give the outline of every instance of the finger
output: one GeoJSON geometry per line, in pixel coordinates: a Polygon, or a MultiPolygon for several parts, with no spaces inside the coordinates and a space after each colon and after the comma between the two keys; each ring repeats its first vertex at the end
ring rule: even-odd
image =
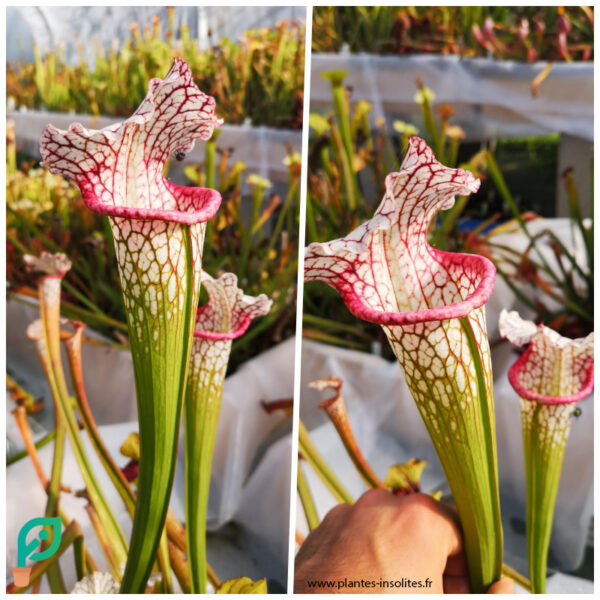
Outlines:
{"type": "Polygon", "coordinates": [[[327,548],[332,541],[339,535],[339,531],[346,519],[351,506],[346,504],[340,504],[331,509],[317,528],[310,532],[303,544],[301,546],[296,556],[296,561],[299,565],[305,560],[317,553],[321,549],[327,548]]]}
{"type": "Polygon", "coordinates": [[[353,506],[360,509],[375,506],[381,507],[386,506],[400,506],[402,503],[402,499],[395,496],[386,489],[379,488],[375,488],[369,490],[360,496],[360,497],[353,506]]]}
{"type": "Polygon", "coordinates": [[[451,577],[444,575],[443,580],[443,588],[445,594],[466,594],[470,593],[470,590],[468,580],[466,577],[451,577]]]}
{"type": "Polygon", "coordinates": [[[449,557],[448,558],[444,572],[444,575],[452,577],[468,577],[468,569],[467,565],[466,556],[464,552],[459,553],[449,557]]]}
{"type": "Polygon", "coordinates": [[[514,582],[510,578],[504,577],[498,581],[491,585],[488,590],[488,594],[516,594],[514,582]]]}
{"type": "Polygon", "coordinates": [[[352,505],[346,504],[338,504],[328,511],[325,517],[322,521],[321,525],[327,524],[326,527],[330,527],[342,520],[346,520],[348,513],[352,507],[352,505]]]}
{"type": "Polygon", "coordinates": [[[449,556],[458,555],[463,551],[463,541],[460,526],[454,512],[446,505],[423,493],[416,493],[401,497],[390,495],[397,506],[403,509],[397,514],[401,515],[405,524],[407,520],[417,529],[415,532],[423,544],[428,548],[427,552],[431,552],[431,556],[438,556],[442,562],[439,568],[443,569],[449,556]]]}
{"type": "Polygon", "coordinates": [[[449,557],[458,557],[457,564],[464,564],[465,571],[466,573],[466,559],[464,555],[462,531],[459,518],[455,508],[443,502],[434,500],[441,516],[443,516],[452,527],[451,537],[453,549],[448,553],[449,557]]]}
{"type": "Polygon", "coordinates": [[[438,501],[426,494],[415,494],[404,498],[407,499],[413,498],[421,503],[428,514],[432,517],[431,530],[436,532],[440,546],[442,542],[445,542],[445,556],[450,557],[460,555],[463,551],[463,541],[460,523],[457,515],[455,511],[445,503],[438,501]]]}

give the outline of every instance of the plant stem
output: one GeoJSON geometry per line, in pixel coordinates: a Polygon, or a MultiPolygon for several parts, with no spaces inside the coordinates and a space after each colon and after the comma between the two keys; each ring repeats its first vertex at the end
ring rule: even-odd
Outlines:
{"type": "MultiPolygon", "coordinates": [[[[216,189],[216,165],[217,143],[217,138],[222,133],[218,130],[214,130],[210,140],[207,141],[205,148],[205,172],[206,180],[205,187],[209,188],[216,189]]],[[[209,243],[204,249],[205,254],[204,259],[207,263],[209,261],[213,252],[212,245],[209,243]]],[[[209,221],[206,226],[205,238],[210,241],[212,237],[213,222],[209,221]]]]}
{"type": "Polygon", "coordinates": [[[85,507],[86,512],[108,563],[111,573],[117,582],[121,577],[121,573],[120,564],[113,551],[108,535],[101,522],[96,511],[91,503],[88,503],[85,507]]]}
{"type": "MultiPolygon", "coordinates": [[[[19,425],[19,429],[26,447],[24,452],[33,462],[38,464],[35,470],[39,480],[49,498],[50,489],[51,485],[55,485],[56,480],[60,482],[60,476],[55,473],[53,463],[53,476],[54,480],[49,482],[44,470],[39,460],[36,447],[32,442],[31,431],[24,415],[19,415],[19,418],[24,418],[19,425]]],[[[83,543],[81,549],[84,559],[84,564],[90,572],[98,568],[83,543]]],[[[55,510],[51,505],[50,509],[51,513],[44,516],[58,516],[66,528],[69,525],[70,521],[62,509],[57,505],[55,510]]],[[[62,466],[62,459],[59,455],[59,459],[55,462],[58,466],[62,466]]],[[[61,428],[62,432],[63,446],[64,449],[65,431],[61,428]]],[[[54,497],[58,499],[58,492],[56,492],[54,497]]],[[[49,572],[56,568],[51,567],[49,572]]],[[[54,429],[52,433],[57,432],[54,429]]]]}
{"type": "MultiPolygon", "coordinates": [[[[116,560],[120,563],[125,562],[127,555],[127,546],[121,529],[113,514],[95,477],[93,470],[86,453],[75,416],[70,406],[70,401],[59,397],[60,418],[66,423],[66,430],[76,459],[83,477],[91,503],[97,512],[100,521],[105,529],[116,560]]],[[[120,570],[116,576],[120,578],[120,570]]]]}
{"type": "Polygon", "coordinates": [[[47,479],[42,466],[40,462],[38,453],[31,436],[31,432],[27,422],[27,418],[26,409],[22,406],[17,406],[12,412],[25,446],[25,451],[29,456],[38,477],[44,489],[47,490],[49,483],[47,479]]]}
{"type": "Polygon", "coordinates": [[[306,204],[306,229],[307,243],[315,242],[319,240],[314,215],[313,205],[313,201],[311,193],[307,191],[306,204]]]}
{"type": "MultiPolygon", "coordinates": [[[[131,517],[134,516],[136,497],[122,471],[117,465],[102,440],[88,402],[83,380],[82,357],[81,353],[83,336],[85,325],[81,323],[75,323],[75,333],[69,337],[65,341],[77,406],[85,429],[99,458],[125,505],[131,517]]],[[[167,541],[163,533],[158,552],[158,561],[162,574],[163,584],[166,590],[171,590],[172,586],[167,541]]]]}
{"type": "Polygon", "coordinates": [[[265,255],[265,260],[261,265],[261,271],[266,267],[266,261],[269,261],[270,252],[274,247],[278,239],[283,226],[284,219],[286,214],[289,210],[294,196],[298,191],[298,185],[299,183],[297,179],[293,179],[290,184],[284,204],[280,211],[275,225],[271,235],[271,239],[269,243],[268,249],[265,255]]]}
{"type": "MultiPolygon", "coordinates": [[[[56,438],[56,429],[54,429],[46,434],[42,439],[38,441],[32,446],[38,450],[39,450],[56,438]]],[[[9,467],[19,461],[23,459],[27,456],[27,450],[21,450],[6,460],[6,466],[9,467]]]]}
{"type": "Polygon", "coordinates": [[[503,563],[502,568],[502,574],[507,577],[513,580],[531,594],[531,584],[529,580],[514,569],[505,563],[503,563]]]}
{"type": "Polygon", "coordinates": [[[165,527],[161,536],[158,549],[158,562],[162,577],[162,589],[163,593],[169,594],[173,593],[173,585],[171,571],[171,565],[167,533],[165,527]]]}
{"type": "Polygon", "coordinates": [[[298,492],[308,525],[311,531],[317,528],[319,524],[319,518],[311,494],[310,489],[301,468],[301,462],[299,458],[298,462],[297,479],[297,486],[298,492]]]}
{"type": "MultiPolygon", "coordinates": [[[[124,323],[114,319],[88,311],[66,301],[62,301],[62,313],[69,318],[85,320],[87,324],[94,324],[102,326],[111,327],[120,331],[127,332],[127,325],[124,323]]],[[[15,301],[28,306],[37,307],[35,303],[18,296],[13,296],[15,301]]]]}
{"type": "Polygon", "coordinates": [[[475,590],[488,587],[488,580],[496,581],[500,575],[502,560],[503,536],[500,512],[495,427],[493,408],[493,391],[486,380],[486,371],[492,369],[486,365],[476,340],[471,320],[467,317],[460,317],[460,321],[472,354],[477,380],[478,390],[477,399],[479,404],[477,408],[479,424],[483,432],[485,464],[477,466],[482,470],[475,474],[475,480],[487,477],[489,488],[485,499],[489,503],[485,504],[483,498],[463,498],[463,490],[458,494],[453,493],[463,527],[470,532],[470,535],[465,534],[465,542],[467,557],[470,565],[481,565],[481,573],[470,572],[471,584],[475,590]],[[482,538],[480,532],[483,525],[490,534],[491,539],[482,538]]]}
{"type": "MultiPolygon", "coordinates": [[[[384,142],[385,148],[389,157],[390,164],[384,154],[384,158],[386,165],[391,164],[391,169],[395,172],[399,171],[400,167],[394,146],[385,126],[385,121],[380,131],[384,142]]],[[[408,138],[406,141],[406,147],[402,148],[405,153],[408,145],[408,138]]]]}
{"type": "Polygon", "coordinates": [[[349,211],[355,211],[357,203],[356,199],[357,193],[357,186],[352,165],[349,161],[343,147],[343,142],[339,130],[335,124],[332,124],[332,136],[342,167],[343,182],[347,197],[347,207],[349,211]]]}
{"type": "Polygon", "coordinates": [[[299,424],[299,453],[311,466],[316,472],[337,500],[341,503],[353,504],[354,500],[346,490],[314,446],[304,425],[301,421],[299,424]]]}
{"type": "MultiPolygon", "coordinates": [[[[142,273],[136,270],[134,282],[121,278],[125,302],[137,307],[127,312],[136,387],[140,441],[140,455],[136,505],[128,559],[120,593],[143,593],[154,561],[164,526],[174,477],[181,412],[187,381],[194,321],[199,298],[200,254],[203,241],[203,230],[197,227],[178,224],[166,238],[164,234],[159,234],[147,244],[164,244],[166,255],[164,261],[170,260],[168,275],[160,275],[160,279],[150,288],[160,291],[161,296],[152,307],[142,284],[142,273]],[[169,292],[168,285],[169,278],[175,281],[175,289],[169,292]],[[169,295],[175,292],[175,301],[169,301],[169,295]],[[141,296],[136,287],[142,287],[141,296]],[[190,227],[196,228],[193,235],[190,227]]],[[[126,261],[137,269],[136,249],[129,248],[118,227],[112,226],[116,244],[121,248],[119,269],[126,261]]],[[[156,267],[159,273],[165,273],[165,266],[151,252],[148,261],[157,261],[156,267]]],[[[132,220],[133,227],[142,227],[141,223],[132,220]]]]}
{"type": "MultiPolygon", "coordinates": [[[[174,514],[169,510],[167,514],[166,524],[169,540],[177,549],[183,553],[187,552],[187,538],[185,529],[178,521],[174,514]]],[[[208,562],[206,565],[207,571],[207,579],[216,590],[221,584],[221,582],[208,562]]]]}
{"type": "MultiPolygon", "coordinates": [[[[40,469],[38,476],[43,476],[40,480],[47,494],[47,499],[44,517],[56,517],[60,511],[59,502],[66,435],[64,427],[60,421],[58,414],[55,412],[55,420],[56,434],[51,471],[51,477],[49,482],[41,469],[41,464],[39,465],[40,469]]],[[[48,573],[48,579],[50,587],[52,593],[65,593],[65,588],[59,563],[57,563],[49,568],[48,573]]],[[[33,457],[33,453],[26,440],[26,436],[23,437],[26,445],[26,451],[30,453],[30,457],[33,457]]]]}
{"type": "Polygon", "coordinates": [[[76,332],[64,341],[67,352],[75,398],[82,423],[96,453],[124,503],[130,515],[133,516],[135,505],[135,496],[121,470],[116,464],[105,445],[101,437],[89,405],[84,385],[81,351],[82,347],[82,336],[85,325],[81,323],[74,323],[76,332]]]}
{"type": "Polygon", "coordinates": [[[38,352],[55,401],[57,424],[64,424],[68,436],[76,459],[86,486],[87,493],[109,538],[116,559],[120,562],[125,562],[127,555],[127,546],[122,532],[112,512],[96,479],[85,450],[66,385],[60,352],[60,279],[53,277],[41,278],[39,292],[42,332],[38,340],[38,352]]]}
{"type": "Polygon", "coordinates": [[[74,542],[74,557],[77,582],[84,578],[86,569],[86,555],[85,546],[83,542],[83,537],[77,537],[74,542]]]}
{"type": "Polygon", "coordinates": [[[349,420],[345,403],[339,389],[336,396],[321,403],[320,407],[324,409],[337,431],[341,439],[348,454],[360,475],[368,486],[372,488],[380,488],[385,489],[385,485],[379,478],[367,461],[362,453],[354,436],[349,420]]]}
{"type": "MultiPolygon", "coordinates": [[[[216,352],[217,360],[205,356],[200,370],[192,369],[185,405],[185,435],[186,477],[185,496],[187,539],[187,549],[192,593],[206,593],[207,566],[206,561],[206,523],[212,459],[218,423],[225,371],[220,363],[220,353],[216,352]]],[[[231,347],[231,340],[222,340],[214,343],[231,347]]]]}
{"type": "Polygon", "coordinates": [[[420,104],[424,121],[425,128],[431,141],[431,145],[435,148],[435,153],[439,160],[442,162],[440,142],[440,135],[438,131],[430,100],[429,99],[426,88],[419,84],[419,88],[421,92],[421,100],[420,104]]]}
{"type": "Polygon", "coordinates": [[[190,594],[191,592],[189,568],[185,558],[184,552],[177,547],[176,545],[169,541],[168,544],[169,555],[171,564],[176,577],[181,587],[184,594],[190,594]]]}
{"type": "Polygon", "coordinates": [[[214,130],[211,138],[207,142],[205,148],[205,161],[206,183],[206,188],[216,188],[216,164],[217,138],[222,133],[218,130],[214,130]]]}
{"type": "MultiPolygon", "coordinates": [[[[540,403],[534,407],[533,415],[527,418],[522,409],[523,435],[523,443],[527,492],[527,503],[526,524],[529,560],[529,571],[532,594],[544,594],[546,587],[547,560],[553,521],[555,505],[560,481],[566,441],[570,424],[569,417],[563,419],[555,413],[561,410],[573,410],[567,405],[544,405],[540,403]]],[[[521,404],[532,401],[521,399],[521,404]]]]}

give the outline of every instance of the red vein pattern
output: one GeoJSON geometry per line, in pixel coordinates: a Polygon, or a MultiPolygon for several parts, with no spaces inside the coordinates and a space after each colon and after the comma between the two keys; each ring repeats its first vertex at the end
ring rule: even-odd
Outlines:
{"type": "Polygon", "coordinates": [[[129,331],[137,393],[141,454],[137,496],[145,500],[136,505],[129,557],[121,589],[122,593],[144,592],[163,525],[173,480],[179,423],[190,358],[194,320],[199,298],[202,254],[206,221],[213,217],[222,199],[216,190],[175,186],[163,176],[165,161],[176,151],[190,151],[196,139],[207,140],[221,121],[215,115],[215,101],[196,87],[188,63],[177,57],[165,78],[150,80],[147,96],[134,114],[124,122],[97,131],[89,130],[74,122],[66,132],[47,125],[42,135],[40,149],[44,164],[53,172],[65,175],[79,186],[85,203],[91,210],[108,215],[113,234],[129,331]]]}
{"type": "Polygon", "coordinates": [[[255,297],[244,295],[243,291],[237,287],[237,276],[232,273],[225,273],[217,279],[213,279],[207,272],[202,272],[202,283],[206,287],[209,298],[208,304],[198,308],[195,327],[190,370],[189,389],[192,396],[198,392],[204,395],[209,400],[216,397],[220,398],[230,355],[232,340],[244,334],[254,318],[266,315],[270,310],[272,302],[265,294],[255,297]]]}
{"type": "MultiPolygon", "coordinates": [[[[178,150],[189,151],[197,138],[208,140],[214,128],[222,123],[215,115],[215,100],[197,89],[190,68],[184,60],[177,58],[164,80],[154,79],[150,81],[148,94],[136,112],[124,122],[98,131],[87,130],[76,122],[65,132],[48,125],[43,133],[40,148],[44,163],[53,173],[60,173],[72,179],[80,188],[87,206],[94,211],[109,215],[114,238],[126,311],[134,344],[146,336],[148,329],[152,330],[153,339],[147,340],[142,349],[146,359],[167,328],[167,324],[174,319],[177,330],[183,327],[178,316],[183,309],[187,291],[186,272],[190,266],[193,274],[192,284],[196,306],[199,292],[202,254],[206,221],[214,216],[222,198],[216,190],[176,186],[162,176],[167,157],[178,150]],[[188,265],[187,248],[189,244],[192,264],[188,265]]],[[[171,376],[180,377],[176,370],[171,376]]]]}
{"type": "Polygon", "coordinates": [[[533,322],[522,319],[515,310],[508,313],[505,309],[499,317],[500,334],[516,345],[530,344],[526,350],[509,370],[509,381],[521,398],[547,405],[575,403],[589,396],[593,389],[593,343],[594,333],[590,333],[587,337],[573,340],[563,337],[553,330],[543,325],[537,326],[533,322]]]}
{"type": "Polygon", "coordinates": [[[427,234],[431,220],[440,211],[452,207],[456,194],[466,195],[478,191],[479,183],[470,172],[445,167],[439,163],[424,141],[418,138],[411,138],[408,152],[399,172],[386,176],[386,193],[373,218],[342,239],[324,243],[313,243],[308,247],[305,260],[305,280],[321,280],[338,289],[350,311],[359,318],[384,325],[401,325],[464,316],[487,301],[493,288],[495,270],[491,262],[481,256],[443,252],[428,245],[427,234]]]}
{"type": "Polygon", "coordinates": [[[188,63],[177,57],[164,80],[156,78],[150,81],[148,94],[136,112],[127,120],[99,130],[88,130],[78,123],[73,123],[66,132],[49,125],[44,130],[39,144],[43,163],[51,172],[62,174],[75,182],[81,190],[85,203],[91,210],[114,217],[153,219],[191,224],[205,221],[213,217],[220,203],[220,195],[215,190],[176,186],[163,177],[164,166],[168,157],[178,151],[192,150],[196,139],[209,140],[214,128],[223,122],[215,116],[215,100],[197,89],[188,63]]]}
{"type": "Polygon", "coordinates": [[[224,378],[233,339],[238,338],[246,332],[253,319],[268,314],[273,302],[264,294],[254,297],[245,295],[241,289],[237,287],[237,276],[232,273],[225,273],[215,280],[205,272],[202,272],[202,283],[207,289],[209,300],[207,304],[199,308],[197,313],[192,354],[191,376],[196,376],[199,370],[206,370],[210,366],[211,371],[216,371],[224,378]]]}
{"type": "Polygon", "coordinates": [[[517,346],[530,344],[509,370],[508,379],[520,398],[521,417],[527,493],[527,532],[529,552],[530,577],[533,593],[545,593],[547,556],[550,540],[555,504],[559,486],[565,450],[574,411],[573,404],[584,399],[592,393],[594,380],[593,333],[584,338],[576,339],[564,338],[550,328],[522,319],[515,310],[508,313],[505,309],[500,315],[499,324],[500,334],[517,346]]]}
{"type": "Polygon", "coordinates": [[[245,333],[253,319],[268,313],[273,303],[264,293],[257,297],[246,296],[237,286],[237,275],[227,272],[216,280],[203,271],[202,282],[208,293],[209,301],[197,311],[190,371],[185,407],[186,483],[186,522],[188,529],[188,554],[192,592],[197,593],[206,593],[206,562],[205,528],[211,466],[224,382],[233,339],[237,338],[245,333]]]}
{"type": "Polygon", "coordinates": [[[237,285],[237,276],[232,273],[225,273],[217,279],[213,279],[208,273],[202,272],[202,284],[206,287],[209,298],[209,302],[198,310],[194,334],[196,338],[217,339],[234,339],[244,334],[253,319],[268,314],[273,302],[264,294],[254,297],[246,295],[237,285]]]}
{"type": "Polygon", "coordinates": [[[32,255],[24,255],[23,259],[27,269],[31,271],[40,272],[44,274],[42,277],[52,277],[62,279],[71,268],[72,264],[65,254],[61,253],[53,254],[43,250],[38,258],[32,255]]]}
{"type": "Polygon", "coordinates": [[[324,281],[338,290],[350,311],[359,318],[382,325],[433,441],[452,490],[464,529],[473,591],[482,591],[498,577],[501,563],[502,535],[500,526],[491,362],[483,306],[491,294],[495,278],[495,269],[490,261],[481,256],[442,252],[430,246],[427,239],[430,223],[438,211],[453,207],[455,194],[467,195],[478,190],[480,184],[469,171],[443,167],[423,140],[411,137],[408,151],[399,172],[387,175],[383,200],[371,219],[343,238],[325,243],[313,243],[307,249],[305,261],[305,279],[324,281]]]}

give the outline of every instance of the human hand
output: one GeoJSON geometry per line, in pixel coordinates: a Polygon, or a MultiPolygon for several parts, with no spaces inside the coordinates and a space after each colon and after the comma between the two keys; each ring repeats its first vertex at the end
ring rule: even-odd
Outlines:
{"type": "MultiPolygon", "coordinates": [[[[456,516],[450,508],[425,494],[415,494],[399,497],[381,489],[367,491],[354,505],[342,504],[331,510],[318,528],[313,531],[302,545],[295,561],[295,593],[469,593],[468,574],[461,532],[456,516]]],[[[503,579],[491,586],[488,593],[514,593],[514,586],[510,580],[503,579]]]]}

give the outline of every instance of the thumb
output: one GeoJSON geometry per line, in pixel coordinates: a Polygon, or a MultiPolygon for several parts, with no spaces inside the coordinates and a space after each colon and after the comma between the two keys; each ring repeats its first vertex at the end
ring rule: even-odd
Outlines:
{"type": "Polygon", "coordinates": [[[487,594],[515,594],[515,586],[513,580],[509,578],[503,577],[498,581],[492,584],[489,588],[487,594]]]}

